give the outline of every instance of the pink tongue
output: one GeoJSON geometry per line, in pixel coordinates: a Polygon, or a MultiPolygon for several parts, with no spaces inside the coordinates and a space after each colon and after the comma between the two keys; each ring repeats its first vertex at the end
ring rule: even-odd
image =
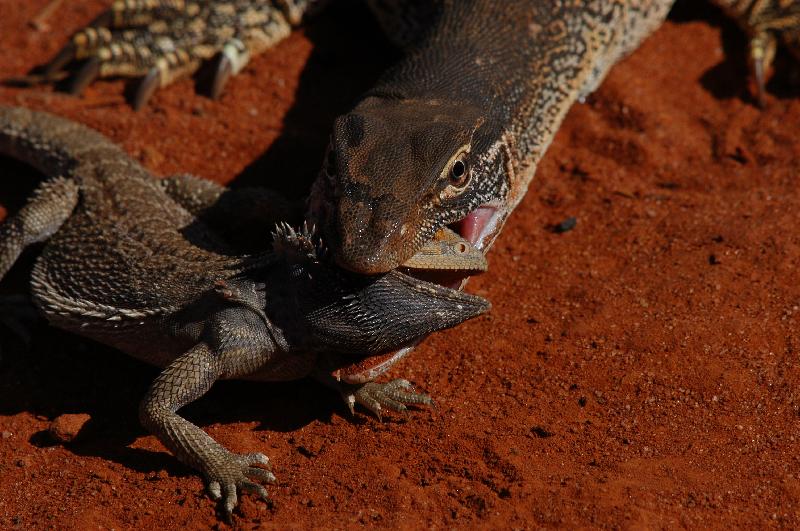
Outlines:
{"type": "Polygon", "coordinates": [[[495,211],[494,208],[482,206],[478,208],[457,224],[457,232],[464,238],[472,244],[476,244],[481,235],[483,230],[495,211]]]}

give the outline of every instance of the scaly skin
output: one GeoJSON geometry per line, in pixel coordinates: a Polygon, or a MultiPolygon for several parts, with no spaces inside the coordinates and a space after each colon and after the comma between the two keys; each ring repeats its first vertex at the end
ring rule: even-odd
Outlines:
{"type": "MultiPolygon", "coordinates": [[[[217,219],[216,206],[230,215],[236,211],[236,194],[252,202],[255,191],[233,191],[184,175],[160,181],[99,133],[53,115],[0,106],[0,153],[29,163],[49,177],[21,210],[0,226],[0,280],[25,247],[34,242],[48,241],[32,270],[31,291],[37,308],[53,325],[111,345],[139,359],[164,368],[139,406],[141,423],[182,461],[205,475],[211,496],[222,500],[225,513],[230,516],[240,490],[266,496],[265,488],[252,480],[275,481],[263,454],[238,455],[229,451],[196,426],[179,416],[177,410],[204,394],[217,379],[240,378],[270,381],[293,379],[316,373],[332,373],[373,355],[411,345],[431,332],[456,325],[489,309],[484,299],[394,272],[369,278],[334,267],[309,231],[296,232],[284,224],[276,230],[271,251],[253,256],[238,254],[207,222],[217,219]]],[[[383,384],[365,381],[344,388],[348,406],[359,403],[379,414],[383,407],[402,411],[406,404],[430,404],[428,396],[416,393],[407,381],[398,380],[383,384]]],[[[282,213],[286,205],[272,206],[276,199],[265,197],[260,209],[245,209],[245,216],[260,212],[262,219],[250,223],[264,224],[273,208],[282,213]]]]}
{"type": "MultiPolygon", "coordinates": [[[[595,89],[612,66],[660,25],[674,0],[590,0],[583,2],[532,0],[491,1],[487,0],[367,0],[387,34],[404,52],[404,58],[371,89],[350,113],[336,120],[330,152],[313,190],[309,208],[340,265],[357,272],[372,274],[391,270],[420,253],[443,226],[461,221],[462,248],[472,255],[489,248],[509,215],[525,194],[540,161],[571,105],[595,89]]],[[[44,70],[44,79],[53,78],[69,57],[91,57],[75,81],[78,90],[97,75],[146,75],[134,105],[141,106],[154,89],[197,67],[200,59],[219,54],[220,60],[213,92],[253,54],[275,43],[306,15],[326,2],[322,0],[142,0],[116,3],[99,21],[111,28],[78,32],[71,45],[44,70]]],[[[765,75],[779,41],[800,58],[800,0],[713,0],[740,23],[751,39],[750,63],[763,104],[765,75]]],[[[442,262],[416,261],[421,267],[438,268],[442,262]]]]}
{"type": "MultiPolygon", "coordinates": [[[[309,206],[339,264],[354,271],[371,274],[389,270],[411,258],[441,226],[460,222],[460,234],[484,252],[491,246],[511,212],[524,196],[541,159],[572,104],[592,92],[615,63],[631,51],[661,24],[673,2],[666,0],[590,0],[582,2],[514,0],[495,2],[483,0],[440,0],[430,25],[419,30],[417,37],[409,40],[404,58],[384,75],[350,113],[337,119],[332,136],[330,156],[314,186],[309,206]]],[[[800,1],[720,1],[752,34],[756,75],[771,58],[764,44],[780,39],[800,56],[800,1]]]]}

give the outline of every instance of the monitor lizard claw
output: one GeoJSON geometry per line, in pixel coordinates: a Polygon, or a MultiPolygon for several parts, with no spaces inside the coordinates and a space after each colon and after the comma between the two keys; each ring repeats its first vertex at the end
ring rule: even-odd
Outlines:
{"type": "Polygon", "coordinates": [[[57,82],[69,76],[71,62],[86,61],[71,81],[68,91],[77,95],[97,78],[119,77],[142,78],[132,103],[136,109],[143,107],[156,90],[197,71],[203,62],[216,58],[216,68],[209,89],[209,95],[215,98],[219,96],[227,80],[242,70],[251,57],[275,45],[289,35],[292,26],[299,24],[306,12],[316,6],[322,0],[285,0],[276,2],[244,0],[117,0],[88,26],[78,31],[50,62],[34,70],[28,75],[6,80],[10,84],[32,84],[57,82]]]}

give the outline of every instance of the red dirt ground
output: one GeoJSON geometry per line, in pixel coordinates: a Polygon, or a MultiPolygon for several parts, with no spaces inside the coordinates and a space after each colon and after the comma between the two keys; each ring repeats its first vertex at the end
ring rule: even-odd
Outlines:
{"type": "MultiPolygon", "coordinates": [[[[794,228],[800,215],[800,100],[797,79],[780,71],[771,84],[767,110],[758,110],[746,94],[743,36],[711,8],[688,2],[636,53],[616,67],[589,103],[573,108],[538,172],[537,179],[490,255],[490,271],[467,287],[493,301],[491,314],[429,339],[394,371],[435,396],[438,407],[380,421],[361,412],[352,419],[337,396],[309,381],[274,385],[225,382],[185,412],[231,450],[269,454],[280,481],[268,506],[245,495],[235,525],[250,528],[457,527],[524,528],[565,526],[630,528],[800,526],[800,377],[798,321],[800,317],[800,238],[794,228]],[[578,221],[575,230],[559,235],[547,228],[573,215],[578,221]]],[[[157,372],[110,350],[38,323],[30,350],[4,332],[0,374],[0,528],[199,528],[218,525],[214,504],[204,494],[201,479],[180,464],[137,424],[136,404],[157,372]],[[57,443],[46,433],[52,420],[66,413],[92,416],[73,443],[57,443]]],[[[0,89],[0,102],[50,110],[98,128],[158,173],[191,172],[220,182],[261,183],[302,195],[320,159],[331,123],[391,60],[391,52],[362,8],[346,6],[334,9],[260,58],[230,84],[219,103],[198,95],[190,79],[156,95],[150,107],[136,114],[125,102],[122,82],[98,82],[80,99],[46,89],[0,89]]],[[[38,33],[25,26],[47,1],[5,0],[0,18],[0,77],[21,74],[54,54],[70,33],[101,10],[101,1],[66,3],[56,12],[52,29],[38,33]]],[[[5,159],[0,202],[13,210],[34,186],[34,173],[5,159]]],[[[2,283],[3,293],[24,292],[29,258],[2,283]]]]}

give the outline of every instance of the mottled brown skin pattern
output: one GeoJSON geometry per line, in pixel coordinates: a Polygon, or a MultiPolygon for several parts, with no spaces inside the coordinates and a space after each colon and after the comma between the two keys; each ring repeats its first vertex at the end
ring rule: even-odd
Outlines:
{"type": "MultiPolygon", "coordinates": [[[[610,68],[661,24],[673,2],[663,0],[589,1],[585,2],[444,0],[437,2],[432,24],[419,26],[416,38],[406,38],[406,57],[393,67],[350,113],[336,120],[332,137],[333,162],[328,162],[314,188],[311,205],[340,264],[355,271],[374,273],[392,269],[412,256],[440,226],[460,221],[482,204],[496,211],[491,226],[473,243],[485,250],[491,245],[511,211],[522,199],[540,161],[571,105],[595,90],[610,68]],[[468,168],[469,175],[454,178],[453,167],[460,162],[468,168]]],[[[754,37],[753,54],[766,62],[754,65],[755,74],[773,59],[763,44],[781,40],[800,55],[800,2],[774,1],[718,1],[754,37]]]]}
{"type": "MultiPolygon", "coordinates": [[[[582,2],[526,0],[491,1],[481,0],[367,0],[388,37],[403,50],[403,57],[362,99],[351,112],[335,121],[329,153],[311,194],[309,213],[316,220],[340,265],[357,272],[371,274],[393,270],[415,255],[443,225],[459,222],[483,205],[491,214],[467,242],[486,252],[527,190],[537,166],[571,105],[597,88],[609,69],[660,25],[674,0],[598,0],[582,2]]],[[[243,68],[250,56],[274,45],[305,17],[328,2],[321,0],[199,0],[195,1],[145,0],[117,3],[97,20],[100,27],[80,31],[66,49],[44,69],[43,80],[57,78],[69,58],[90,58],[74,80],[73,91],[79,91],[97,76],[144,76],[133,105],[142,106],[155,89],[197,69],[202,59],[219,58],[210,93],[217,95],[228,78],[243,68]]],[[[750,64],[763,104],[765,76],[779,42],[800,57],[800,2],[793,0],[713,0],[746,30],[751,40],[750,64]]]]}
{"type": "MultiPolygon", "coordinates": [[[[594,91],[611,67],[661,25],[674,0],[599,0],[583,2],[514,0],[495,2],[483,0],[367,0],[386,34],[403,50],[404,56],[350,112],[335,122],[330,151],[310,197],[310,215],[317,220],[339,264],[354,271],[372,274],[392,270],[416,254],[442,226],[462,220],[482,205],[494,213],[470,242],[486,252],[527,190],[537,166],[572,103],[594,91]]],[[[250,56],[275,44],[308,14],[327,3],[323,0],[201,0],[196,1],[150,0],[132,3],[118,2],[97,20],[102,28],[80,31],[67,48],[43,70],[45,80],[56,77],[69,58],[90,58],[73,82],[77,92],[98,75],[145,76],[133,104],[141,107],[156,88],[197,69],[202,59],[219,57],[211,91],[216,96],[228,78],[243,68],[250,56]]],[[[765,75],[780,42],[800,57],[800,2],[793,0],[715,0],[751,37],[750,65],[763,103],[765,75]]]]}
{"type": "MultiPolygon", "coordinates": [[[[29,202],[0,226],[0,280],[25,247],[33,242],[48,241],[32,269],[31,292],[37,308],[53,325],[111,345],[139,359],[164,368],[140,404],[140,422],[182,461],[205,475],[210,495],[221,500],[228,517],[237,503],[239,490],[266,496],[265,488],[252,480],[274,481],[263,454],[234,455],[200,429],[178,415],[177,410],[206,393],[217,379],[242,378],[271,381],[293,379],[316,373],[322,376],[371,355],[406,347],[435,330],[453,326],[489,309],[485,300],[394,272],[376,277],[363,277],[330,265],[311,232],[277,228],[271,251],[257,256],[239,255],[205,220],[214,220],[213,210],[217,205],[234,215],[236,192],[186,175],[158,180],[99,133],[65,119],[20,108],[0,108],[0,153],[28,162],[49,177],[38,189],[29,202]]],[[[397,380],[384,384],[370,383],[340,387],[351,408],[357,402],[379,414],[383,408],[403,411],[407,404],[430,404],[428,396],[416,393],[406,380],[397,380]]],[[[262,224],[273,207],[265,201],[261,206],[262,224]]]]}

